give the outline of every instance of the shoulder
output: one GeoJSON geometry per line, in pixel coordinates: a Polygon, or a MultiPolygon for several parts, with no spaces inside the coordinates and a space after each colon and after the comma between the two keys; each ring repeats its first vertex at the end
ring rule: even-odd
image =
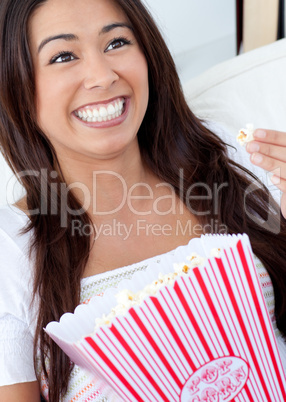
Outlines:
{"type": "Polygon", "coordinates": [[[13,205],[6,205],[0,207],[0,228],[6,230],[7,232],[11,232],[14,230],[18,230],[24,227],[28,222],[28,216],[22,211],[18,208],[13,205]]]}
{"type": "Polygon", "coordinates": [[[28,242],[30,235],[21,233],[23,229],[24,229],[28,222],[28,218],[26,214],[19,209],[11,205],[0,207],[0,236],[1,240],[0,245],[0,249],[4,241],[6,247],[10,239],[10,246],[14,245],[20,249],[24,249],[28,242]]]}
{"type": "Polygon", "coordinates": [[[29,257],[29,245],[30,233],[21,233],[28,222],[28,217],[15,207],[6,206],[0,208],[0,310],[0,370],[1,374],[0,385],[14,384],[18,382],[35,381],[35,377],[33,363],[33,337],[35,322],[35,306],[31,305],[33,290],[33,264],[29,257]]]}
{"type": "MultiPolygon", "coordinates": [[[[22,212],[18,208],[11,206],[0,207],[0,276],[3,271],[3,266],[4,262],[11,264],[16,263],[21,259],[27,258],[29,253],[29,245],[31,236],[31,232],[23,233],[23,230],[26,226],[28,222],[28,217],[22,212]]],[[[7,272],[8,276],[9,274],[8,270],[7,272]]]]}
{"type": "Polygon", "coordinates": [[[17,208],[6,206],[0,208],[0,279],[1,287],[0,294],[1,298],[0,315],[9,313],[19,315],[25,314],[25,306],[29,304],[32,287],[33,268],[29,256],[29,245],[30,233],[21,234],[21,230],[25,227],[28,222],[28,218],[21,213],[17,208]]]}

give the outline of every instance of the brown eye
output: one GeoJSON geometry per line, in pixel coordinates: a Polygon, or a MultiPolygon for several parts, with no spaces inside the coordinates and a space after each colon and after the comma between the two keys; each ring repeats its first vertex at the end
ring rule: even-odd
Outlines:
{"type": "Polygon", "coordinates": [[[115,50],[120,48],[126,45],[130,45],[131,43],[128,39],[124,38],[116,38],[109,44],[105,51],[106,52],[110,51],[111,50],[115,50]]]}
{"type": "Polygon", "coordinates": [[[51,59],[50,64],[57,63],[64,63],[72,61],[76,59],[76,57],[73,53],[69,52],[60,52],[60,53],[56,55],[51,59]]]}
{"type": "Polygon", "coordinates": [[[111,44],[111,45],[113,49],[115,49],[119,48],[125,44],[121,41],[116,41],[111,44]]]}

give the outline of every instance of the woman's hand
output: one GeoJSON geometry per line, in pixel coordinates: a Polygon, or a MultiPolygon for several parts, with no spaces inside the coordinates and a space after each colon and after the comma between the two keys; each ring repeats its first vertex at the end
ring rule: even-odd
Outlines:
{"type": "Polygon", "coordinates": [[[254,133],[254,140],[247,144],[246,149],[251,155],[251,162],[256,165],[272,173],[271,181],[275,185],[283,192],[281,200],[281,212],[286,219],[286,132],[274,131],[273,130],[257,129],[254,133]]]}
{"type": "Polygon", "coordinates": [[[37,381],[32,381],[34,382],[20,383],[16,384],[7,386],[0,386],[0,401],[3,402],[40,402],[40,394],[39,385],[37,381]]]}

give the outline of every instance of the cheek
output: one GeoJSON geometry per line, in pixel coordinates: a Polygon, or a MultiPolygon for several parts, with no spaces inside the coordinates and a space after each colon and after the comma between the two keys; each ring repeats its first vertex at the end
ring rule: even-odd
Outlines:
{"type": "Polygon", "coordinates": [[[49,130],[57,124],[60,124],[61,116],[63,116],[63,109],[65,106],[65,99],[67,99],[67,91],[62,82],[55,83],[55,81],[50,77],[44,76],[39,76],[36,81],[36,99],[37,117],[38,123],[42,130],[48,134],[49,130]]]}
{"type": "Polygon", "coordinates": [[[137,75],[138,80],[140,80],[145,83],[144,84],[145,86],[147,85],[148,87],[148,65],[144,55],[143,54],[139,54],[141,55],[135,60],[134,65],[134,69],[137,75]]]}
{"type": "Polygon", "coordinates": [[[141,54],[139,58],[137,58],[137,59],[134,66],[134,79],[135,79],[138,91],[140,93],[140,97],[142,102],[144,101],[145,106],[147,107],[149,96],[149,89],[148,70],[148,66],[145,57],[141,54]]]}
{"type": "Polygon", "coordinates": [[[56,120],[52,106],[53,102],[49,99],[47,91],[45,97],[41,91],[37,91],[36,104],[37,118],[37,122],[40,128],[47,134],[48,134],[52,122],[56,120]]]}
{"type": "Polygon", "coordinates": [[[45,79],[40,76],[38,76],[36,80],[36,104],[37,112],[38,124],[39,124],[41,128],[43,128],[43,124],[45,121],[45,116],[49,114],[50,112],[51,95],[51,86],[49,81],[45,79]]]}
{"type": "Polygon", "coordinates": [[[125,74],[122,69],[121,71],[129,81],[132,80],[132,84],[137,90],[148,91],[148,65],[146,59],[144,55],[141,51],[137,50],[132,55],[128,54],[128,57],[121,66],[125,69],[125,74]]]}

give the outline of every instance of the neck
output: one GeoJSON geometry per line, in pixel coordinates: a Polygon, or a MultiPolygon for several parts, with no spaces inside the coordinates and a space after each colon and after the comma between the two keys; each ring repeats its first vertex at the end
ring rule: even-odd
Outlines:
{"type": "Polygon", "coordinates": [[[123,155],[112,159],[104,160],[77,161],[69,159],[61,160],[60,165],[64,167],[63,171],[66,182],[91,216],[97,219],[101,216],[103,220],[115,218],[130,211],[128,204],[128,197],[134,197],[131,202],[138,203],[146,199],[150,195],[150,191],[158,180],[148,169],[143,162],[138,147],[138,152],[134,152],[130,155],[123,155]]]}

